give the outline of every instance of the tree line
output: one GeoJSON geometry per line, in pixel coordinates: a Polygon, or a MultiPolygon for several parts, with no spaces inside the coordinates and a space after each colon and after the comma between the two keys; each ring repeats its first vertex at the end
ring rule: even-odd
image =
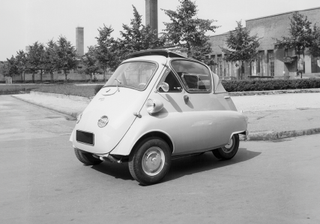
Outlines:
{"type": "Polygon", "coordinates": [[[120,38],[116,38],[112,37],[113,27],[104,25],[98,29],[98,37],[96,37],[96,45],[88,47],[88,51],[81,57],[77,56],[75,47],[64,37],[60,36],[57,41],[51,40],[45,45],[41,43],[37,42],[29,46],[26,52],[21,50],[17,52],[16,56],[7,59],[2,68],[2,73],[6,76],[20,75],[24,82],[26,74],[32,74],[32,80],[35,81],[35,74],[40,74],[41,82],[43,74],[51,74],[52,82],[54,72],[63,72],[66,82],[68,79],[68,73],[72,70],[76,70],[81,73],[89,74],[93,75],[98,73],[106,75],[108,71],[114,71],[117,66],[131,53],[142,50],[175,47],[182,49],[187,53],[187,56],[203,61],[207,60],[206,55],[211,54],[211,47],[209,41],[209,37],[205,34],[209,31],[214,32],[217,27],[211,24],[216,21],[197,18],[197,7],[194,1],[188,0],[179,0],[180,4],[175,11],[162,9],[172,22],[164,23],[165,27],[159,38],[156,32],[149,26],[145,26],[142,22],[142,17],[133,5],[133,17],[129,25],[122,24],[123,29],[120,33],[120,38]]]}

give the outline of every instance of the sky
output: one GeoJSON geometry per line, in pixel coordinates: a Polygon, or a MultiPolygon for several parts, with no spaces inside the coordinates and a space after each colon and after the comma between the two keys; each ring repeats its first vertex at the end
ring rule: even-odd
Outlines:
{"type": "MultiPolygon", "coordinates": [[[[75,33],[76,27],[84,27],[84,37],[85,53],[88,46],[92,46],[96,44],[96,38],[98,35],[98,29],[104,26],[111,26],[114,30],[112,36],[116,38],[120,36],[120,32],[124,23],[129,25],[133,15],[133,10],[132,6],[135,6],[142,18],[143,24],[145,21],[145,0],[1,0],[0,15],[0,61],[4,61],[12,56],[16,56],[16,52],[20,50],[25,50],[26,46],[33,45],[36,41],[45,45],[51,40],[55,41],[62,35],[75,46],[76,38],[75,33]]],[[[244,26],[246,20],[294,11],[320,7],[320,0],[207,0],[192,0],[196,3],[198,11],[197,18],[204,19],[216,20],[213,24],[220,27],[213,33],[209,33],[209,35],[215,35],[224,33],[234,29],[237,25],[236,21],[241,21],[244,26]]],[[[169,18],[165,14],[162,9],[176,10],[179,5],[179,0],[158,0],[158,28],[160,32],[165,28],[163,22],[170,22],[169,18]]]]}

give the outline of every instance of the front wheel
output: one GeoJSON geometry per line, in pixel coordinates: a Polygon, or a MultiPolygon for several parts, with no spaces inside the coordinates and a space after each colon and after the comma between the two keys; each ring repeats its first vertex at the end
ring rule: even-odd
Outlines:
{"type": "Polygon", "coordinates": [[[147,139],[143,141],[137,145],[136,149],[130,157],[128,165],[129,166],[129,170],[133,178],[139,182],[143,185],[148,185],[158,183],[166,174],[169,170],[171,163],[171,152],[170,148],[166,142],[159,138],[152,137],[147,139]]]}
{"type": "Polygon", "coordinates": [[[75,153],[75,154],[79,161],[86,165],[97,165],[101,163],[102,161],[99,159],[94,157],[93,154],[80,150],[76,148],[74,149],[75,153]]]}
{"type": "Polygon", "coordinates": [[[230,139],[228,144],[221,148],[216,149],[212,151],[215,157],[222,160],[228,160],[233,158],[236,154],[238,150],[239,146],[239,136],[238,134],[234,134],[231,139],[230,139]]]}

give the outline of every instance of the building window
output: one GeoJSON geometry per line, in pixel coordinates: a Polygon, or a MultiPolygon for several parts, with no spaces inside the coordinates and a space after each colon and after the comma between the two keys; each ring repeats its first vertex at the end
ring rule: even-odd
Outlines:
{"type": "Polygon", "coordinates": [[[261,61],[260,56],[259,54],[256,60],[256,75],[260,75],[260,59],[261,61]]]}
{"type": "Polygon", "coordinates": [[[268,50],[267,52],[267,56],[268,72],[268,76],[272,76],[273,78],[274,74],[274,51],[272,50],[268,50]]]}
{"type": "Polygon", "coordinates": [[[259,51],[258,54],[258,56],[256,60],[256,75],[263,76],[264,72],[263,71],[263,63],[264,51],[259,51]]]}
{"type": "Polygon", "coordinates": [[[314,58],[316,57],[311,56],[311,72],[314,73],[320,73],[320,59],[318,58],[314,58]]]}
{"type": "Polygon", "coordinates": [[[223,74],[223,61],[221,53],[220,55],[217,55],[217,61],[218,67],[217,72],[218,74],[217,75],[221,77],[223,74]]]}

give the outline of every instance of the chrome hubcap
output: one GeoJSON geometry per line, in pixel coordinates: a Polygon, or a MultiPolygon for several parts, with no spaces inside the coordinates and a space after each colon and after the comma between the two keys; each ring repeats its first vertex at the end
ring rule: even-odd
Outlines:
{"type": "Polygon", "coordinates": [[[232,137],[229,141],[228,144],[223,147],[222,148],[223,152],[228,153],[232,152],[233,149],[234,137],[233,135],[232,137]]]}
{"type": "Polygon", "coordinates": [[[150,176],[154,176],[160,173],[162,170],[164,166],[165,158],[163,151],[158,147],[152,147],[148,149],[143,156],[142,161],[142,168],[145,173],[150,176]]]}

